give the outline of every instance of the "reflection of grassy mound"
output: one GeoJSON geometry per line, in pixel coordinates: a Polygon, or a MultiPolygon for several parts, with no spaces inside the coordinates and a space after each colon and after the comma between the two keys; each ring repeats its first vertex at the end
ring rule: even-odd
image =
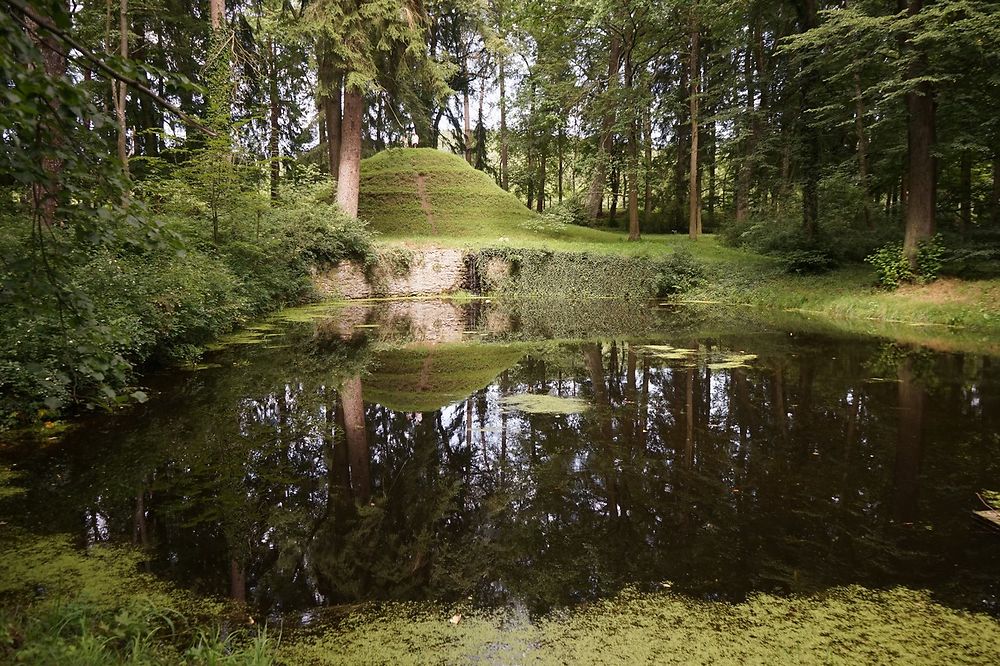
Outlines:
{"type": "Polygon", "coordinates": [[[417,235],[461,236],[502,234],[507,227],[517,231],[521,223],[536,216],[511,194],[498,187],[490,176],[469,166],[461,157],[430,148],[385,150],[363,161],[361,177],[360,216],[370,222],[373,228],[388,235],[417,235]]]}
{"type": "Polygon", "coordinates": [[[503,371],[517,363],[524,354],[523,346],[467,344],[456,344],[429,347],[387,350],[376,354],[376,364],[372,373],[363,380],[364,399],[398,411],[411,412],[433,411],[461,400],[487,385],[503,371]]]}

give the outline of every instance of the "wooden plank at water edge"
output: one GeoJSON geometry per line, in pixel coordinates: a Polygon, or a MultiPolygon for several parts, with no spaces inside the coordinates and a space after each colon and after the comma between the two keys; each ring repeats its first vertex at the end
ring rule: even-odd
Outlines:
{"type": "Polygon", "coordinates": [[[1000,510],[981,510],[972,512],[979,518],[987,522],[992,526],[1000,530],[1000,510]]]}

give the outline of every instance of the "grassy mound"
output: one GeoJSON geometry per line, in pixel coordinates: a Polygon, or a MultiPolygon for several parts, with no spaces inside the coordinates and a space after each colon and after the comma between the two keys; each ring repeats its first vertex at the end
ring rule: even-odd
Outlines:
{"type": "Polygon", "coordinates": [[[360,216],[369,221],[374,229],[391,236],[476,236],[497,233],[506,228],[522,232],[518,226],[537,217],[511,194],[501,189],[487,174],[472,168],[461,157],[430,148],[390,149],[362,161],[361,177],[360,216]]]}
{"type": "Polygon", "coordinates": [[[369,402],[376,402],[397,411],[412,412],[433,411],[462,400],[474,392],[488,385],[502,372],[517,363],[525,353],[524,346],[451,344],[435,346],[386,350],[377,354],[377,367],[363,382],[364,399],[369,402]]]}

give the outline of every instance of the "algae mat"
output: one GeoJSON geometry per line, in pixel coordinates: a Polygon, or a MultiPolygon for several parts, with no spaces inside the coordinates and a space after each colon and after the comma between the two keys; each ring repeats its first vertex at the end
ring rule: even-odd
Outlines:
{"type": "Polygon", "coordinates": [[[926,593],[900,588],[879,592],[856,586],[834,589],[817,596],[784,598],[761,594],[741,604],[696,601],[672,594],[624,593],[615,598],[571,611],[557,612],[533,621],[523,612],[468,613],[413,604],[391,604],[355,612],[339,622],[337,629],[292,641],[278,650],[279,664],[472,663],[505,664],[746,664],[813,663],[820,664],[937,663],[980,664],[1000,662],[1000,623],[988,616],[957,611],[934,602],[926,593]]]}

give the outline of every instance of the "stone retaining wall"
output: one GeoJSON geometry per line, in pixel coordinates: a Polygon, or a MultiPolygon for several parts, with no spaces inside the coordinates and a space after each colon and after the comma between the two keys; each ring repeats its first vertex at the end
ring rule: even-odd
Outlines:
{"type": "Polygon", "coordinates": [[[425,296],[452,293],[462,289],[466,281],[466,269],[465,254],[462,250],[447,248],[423,248],[399,253],[407,259],[405,266],[394,260],[380,261],[367,273],[355,262],[344,262],[332,268],[313,272],[313,283],[319,293],[331,298],[360,299],[384,297],[425,296]]]}

